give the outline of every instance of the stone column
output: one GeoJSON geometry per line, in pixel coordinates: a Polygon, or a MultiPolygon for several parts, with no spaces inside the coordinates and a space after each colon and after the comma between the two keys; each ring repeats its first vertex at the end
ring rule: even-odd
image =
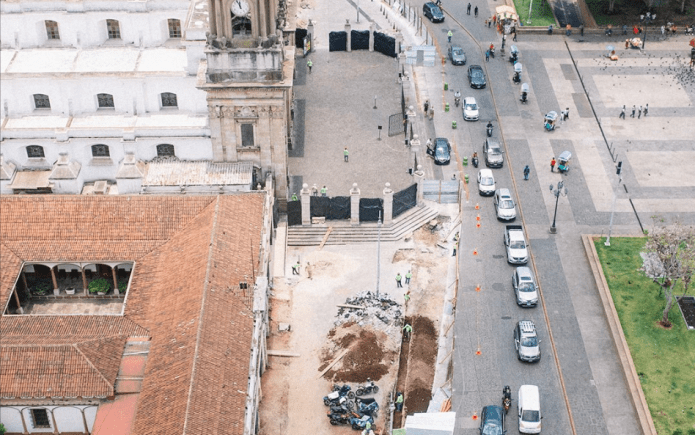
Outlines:
{"type": "Polygon", "coordinates": [[[309,37],[311,42],[310,47],[310,51],[308,52],[312,52],[315,50],[314,45],[313,37],[314,33],[314,25],[311,19],[310,18],[307,28],[307,33],[309,37]]]}
{"type": "Polygon", "coordinates": [[[420,147],[421,143],[417,134],[413,134],[413,138],[410,142],[410,148],[409,165],[413,165],[413,166],[409,166],[410,172],[413,175],[415,171],[414,165],[416,160],[416,156],[418,156],[420,151],[420,147]]]}
{"type": "Polygon", "coordinates": [[[350,191],[350,195],[351,225],[360,225],[359,214],[360,192],[357,186],[357,183],[353,183],[353,187],[350,191]]]}
{"type": "Polygon", "coordinates": [[[348,19],[346,19],[345,30],[347,38],[346,48],[347,52],[351,52],[351,26],[348,19]]]}
{"type": "Polygon", "coordinates": [[[374,35],[375,27],[374,23],[371,23],[369,27],[369,51],[372,52],[374,51],[374,35]]]}
{"type": "Polygon", "coordinates": [[[415,180],[417,184],[417,205],[422,206],[424,198],[423,191],[423,186],[424,172],[422,169],[422,165],[418,165],[416,170],[414,174],[415,180]]]}
{"type": "Polygon", "coordinates": [[[383,191],[384,198],[383,207],[383,225],[388,226],[392,225],[393,219],[393,196],[394,192],[390,187],[390,183],[386,182],[383,191]]]}
{"type": "Polygon", "coordinates": [[[303,226],[307,225],[311,225],[311,217],[310,200],[311,192],[309,188],[307,183],[304,183],[300,192],[301,207],[302,221],[303,226]]]}
{"type": "Polygon", "coordinates": [[[88,285],[85,272],[84,269],[84,267],[81,267],[81,272],[83,283],[83,292],[86,297],[88,294],[88,285]]]}
{"type": "Polygon", "coordinates": [[[112,273],[114,285],[114,294],[116,295],[120,295],[120,293],[118,287],[118,283],[116,267],[114,265],[112,268],[112,273]]]}
{"type": "Polygon", "coordinates": [[[58,295],[59,291],[59,289],[56,276],[54,267],[52,267],[50,268],[51,272],[51,276],[54,288],[54,294],[57,295],[58,295]]]}
{"type": "MultiPolygon", "coordinates": [[[[403,37],[402,33],[398,32],[395,39],[396,39],[395,50],[397,54],[401,54],[402,52],[402,47],[404,38],[403,37]]],[[[405,56],[403,56],[404,61],[405,60],[405,56]]]]}

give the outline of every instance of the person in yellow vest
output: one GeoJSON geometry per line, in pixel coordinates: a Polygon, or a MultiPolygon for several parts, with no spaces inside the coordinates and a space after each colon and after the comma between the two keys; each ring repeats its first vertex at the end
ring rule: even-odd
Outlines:
{"type": "Polygon", "coordinates": [[[311,60],[309,59],[307,63],[307,66],[309,70],[310,75],[311,73],[311,72],[313,64],[311,60]]]}

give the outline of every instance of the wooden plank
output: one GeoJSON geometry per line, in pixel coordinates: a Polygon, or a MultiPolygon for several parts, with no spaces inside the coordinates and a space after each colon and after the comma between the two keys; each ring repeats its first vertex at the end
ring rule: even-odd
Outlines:
{"type": "Polygon", "coordinates": [[[354,309],[362,309],[366,308],[364,306],[360,306],[347,304],[337,304],[338,307],[354,309]]]}
{"type": "Polygon", "coordinates": [[[279,350],[274,350],[268,349],[266,353],[270,356],[287,357],[300,357],[301,355],[297,353],[293,353],[289,351],[279,350]]]}
{"type": "Polygon", "coordinates": [[[345,356],[350,349],[350,347],[347,347],[349,348],[343,350],[323,371],[317,376],[317,379],[319,379],[334,365],[341,359],[345,356]]]}
{"type": "Polygon", "coordinates": [[[318,248],[320,251],[326,242],[333,228],[331,227],[329,227],[326,232],[323,239],[318,248]]]}

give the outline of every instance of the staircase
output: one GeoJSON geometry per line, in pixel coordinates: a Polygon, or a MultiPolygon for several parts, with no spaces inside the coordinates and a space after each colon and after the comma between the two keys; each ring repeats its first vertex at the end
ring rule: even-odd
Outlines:
{"type": "MultiPolygon", "coordinates": [[[[287,246],[319,246],[323,240],[329,228],[333,228],[324,245],[340,245],[358,243],[375,243],[378,238],[378,224],[374,222],[363,223],[358,226],[353,226],[347,221],[327,221],[326,224],[307,226],[288,226],[287,246]]],[[[388,242],[397,241],[407,234],[414,231],[438,216],[438,212],[426,206],[416,206],[393,220],[391,226],[381,226],[381,241],[388,242]]]]}

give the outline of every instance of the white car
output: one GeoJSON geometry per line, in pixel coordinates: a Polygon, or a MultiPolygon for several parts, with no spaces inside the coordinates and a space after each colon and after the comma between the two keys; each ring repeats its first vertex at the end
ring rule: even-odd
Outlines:
{"type": "Polygon", "coordinates": [[[490,169],[481,169],[478,173],[477,179],[479,194],[482,196],[492,196],[495,192],[495,182],[494,177],[490,169]]]}
{"type": "Polygon", "coordinates": [[[463,103],[463,116],[464,120],[469,121],[477,121],[479,118],[479,109],[476,101],[474,97],[465,97],[463,103]]]}
{"type": "Polygon", "coordinates": [[[494,199],[494,203],[497,217],[498,220],[511,221],[515,220],[516,216],[516,209],[514,201],[509,190],[510,189],[502,188],[496,191],[494,199]]]}
{"type": "Polygon", "coordinates": [[[537,434],[541,432],[541,421],[542,417],[541,413],[539,388],[534,385],[522,385],[519,390],[518,395],[519,432],[525,434],[537,434]]]}

